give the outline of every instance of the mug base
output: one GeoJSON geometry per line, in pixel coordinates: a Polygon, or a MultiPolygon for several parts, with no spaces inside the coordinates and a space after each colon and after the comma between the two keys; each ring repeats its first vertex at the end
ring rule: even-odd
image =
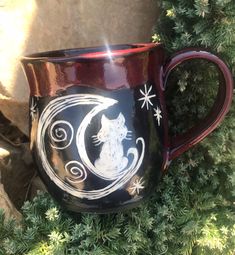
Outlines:
{"type": "Polygon", "coordinates": [[[127,204],[123,204],[116,207],[108,208],[84,208],[80,207],[78,210],[77,206],[75,209],[73,206],[66,204],[65,205],[61,204],[62,208],[65,210],[69,211],[69,213],[74,214],[79,213],[96,214],[100,215],[109,214],[113,214],[122,212],[122,213],[132,209],[137,208],[147,199],[150,196],[145,194],[145,197],[140,198],[137,200],[130,203],[129,201],[127,204]]]}

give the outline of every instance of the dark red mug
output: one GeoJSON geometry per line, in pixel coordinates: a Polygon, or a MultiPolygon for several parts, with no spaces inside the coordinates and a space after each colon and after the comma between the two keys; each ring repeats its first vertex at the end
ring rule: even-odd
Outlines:
{"type": "Polygon", "coordinates": [[[170,60],[166,61],[163,46],[159,44],[132,44],[62,50],[34,54],[21,59],[30,88],[30,128],[31,148],[41,177],[51,194],[63,205],[69,210],[101,213],[116,212],[124,208],[130,208],[137,205],[153,188],[172,160],[204,138],[217,127],[229,109],[232,99],[233,82],[231,73],[225,63],[218,57],[206,51],[199,49],[187,49],[175,54],[170,60]],[[216,64],[225,81],[220,84],[217,97],[211,112],[204,120],[184,134],[169,138],[168,131],[168,122],[165,98],[165,89],[168,76],[175,67],[184,61],[193,59],[204,59],[216,64]]]}

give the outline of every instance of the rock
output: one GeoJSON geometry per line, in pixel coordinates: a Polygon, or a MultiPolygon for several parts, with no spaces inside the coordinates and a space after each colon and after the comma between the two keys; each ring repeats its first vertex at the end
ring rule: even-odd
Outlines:
{"type": "Polygon", "coordinates": [[[29,123],[28,116],[28,102],[19,102],[17,96],[15,97],[11,97],[11,96],[7,98],[0,94],[0,110],[5,116],[5,117],[11,121],[13,125],[17,126],[24,134],[28,135],[28,121],[29,123]]]}
{"type": "Polygon", "coordinates": [[[40,191],[47,192],[47,188],[46,187],[42,181],[39,176],[36,176],[32,179],[31,186],[29,194],[29,200],[33,200],[33,198],[37,195],[38,191],[40,191]]]}
{"type": "Polygon", "coordinates": [[[7,118],[8,118],[26,134],[28,134],[28,103],[29,91],[28,86],[19,63],[19,57],[29,53],[63,48],[84,47],[108,44],[112,44],[142,42],[146,42],[150,41],[153,27],[156,22],[158,14],[158,7],[155,0],[108,0],[79,0],[69,0],[65,1],[59,0],[34,0],[30,1],[26,0],[13,0],[11,1],[2,1],[0,7],[0,70],[0,109],[7,118]]]}
{"type": "Polygon", "coordinates": [[[25,136],[2,115],[0,113],[0,181],[4,186],[6,192],[16,208],[20,209],[26,199],[32,199],[36,195],[38,190],[46,191],[46,189],[39,177],[36,174],[35,166],[34,166],[31,153],[29,149],[29,143],[24,141],[29,139],[25,136]]]}
{"type": "Polygon", "coordinates": [[[7,150],[9,153],[9,155],[3,159],[0,160],[0,166],[1,182],[4,186],[4,188],[12,202],[17,209],[21,208],[28,195],[30,188],[32,178],[35,174],[35,170],[29,150],[29,146],[23,144],[16,147],[10,144],[8,144],[0,139],[0,147],[7,150]]]}
{"type": "Polygon", "coordinates": [[[3,209],[3,210],[5,214],[5,219],[13,218],[17,221],[20,222],[22,218],[22,216],[20,212],[16,209],[10,200],[6,192],[5,192],[3,184],[0,184],[0,208],[3,209]]]}
{"type": "Polygon", "coordinates": [[[0,147],[0,160],[5,158],[10,155],[10,152],[9,151],[5,149],[0,147]]]}

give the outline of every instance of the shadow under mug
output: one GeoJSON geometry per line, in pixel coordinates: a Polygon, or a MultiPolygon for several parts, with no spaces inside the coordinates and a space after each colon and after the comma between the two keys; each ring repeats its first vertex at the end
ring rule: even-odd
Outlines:
{"type": "Polygon", "coordinates": [[[198,49],[188,49],[178,52],[168,60],[165,59],[164,49],[161,44],[141,44],[112,45],[107,47],[68,49],[34,54],[29,56],[23,57],[21,61],[30,87],[30,128],[31,148],[41,177],[51,194],[64,206],[69,210],[77,212],[83,211],[101,213],[114,212],[135,206],[148,194],[157,183],[171,161],[192,146],[199,142],[217,127],[229,109],[232,100],[233,82],[231,73],[225,63],[218,57],[204,50],[198,49]],[[173,137],[168,136],[168,122],[165,98],[165,89],[168,76],[175,67],[183,62],[192,59],[203,59],[214,63],[218,68],[224,81],[220,83],[216,100],[210,113],[204,120],[184,134],[173,137]]]}

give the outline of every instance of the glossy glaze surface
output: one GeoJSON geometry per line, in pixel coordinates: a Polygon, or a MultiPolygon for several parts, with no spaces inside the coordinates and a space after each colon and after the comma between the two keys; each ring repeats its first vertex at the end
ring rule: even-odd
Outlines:
{"type": "Polygon", "coordinates": [[[31,97],[31,130],[37,130],[37,132],[31,132],[31,145],[40,173],[51,193],[64,205],[71,210],[89,211],[101,212],[111,211],[135,204],[148,194],[161,175],[163,145],[161,140],[164,130],[162,124],[163,116],[157,94],[152,84],[145,84],[135,89],[123,89],[110,92],[94,88],[73,86],[55,97],[46,97],[42,98],[36,97],[31,97]],[[148,101],[143,97],[148,92],[148,101]]]}
{"type": "Polygon", "coordinates": [[[125,45],[95,48],[66,50],[37,54],[21,59],[29,82],[31,96],[54,96],[60,91],[74,85],[81,86],[83,85],[98,88],[110,90],[114,90],[122,88],[132,88],[145,83],[149,80],[149,75],[148,68],[150,67],[149,62],[149,50],[153,49],[156,45],[154,44],[150,44],[145,47],[130,45],[125,45]],[[113,47],[112,54],[110,52],[113,47]]]}
{"type": "Polygon", "coordinates": [[[161,44],[150,44],[120,45],[92,48],[64,50],[34,54],[21,59],[29,83],[31,94],[30,102],[31,136],[31,147],[39,173],[52,195],[68,209],[76,212],[80,211],[101,213],[114,212],[135,206],[149,194],[173,159],[206,137],[223,119],[231,104],[233,83],[231,73],[223,61],[216,56],[201,49],[188,49],[177,53],[167,61],[161,44]],[[164,92],[166,88],[167,78],[171,71],[182,62],[197,58],[207,59],[217,65],[222,77],[216,101],[212,110],[204,120],[186,133],[172,138],[168,137],[168,120],[164,92]]]}
{"type": "Polygon", "coordinates": [[[170,144],[169,161],[173,160],[175,158],[202,140],[216,128],[223,119],[230,108],[232,102],[233,92],[233,80],[232,75],[226,64],[217,56],[213,54],[202,49],[190,48],[192,49],[186,49],[176,53],[167,63],[164,67],[163,74],[165,86],[167,82],[167,78],[172,70],[178,65],[184,61],[188,61],[194,59],[203,59],[211,62],[217,67],[220,74],[220,81],[218,90],[217,97],[212,108],[206,117],[193,127],[184,134],[181,134],[175,137],[171,138],[170,144]]]}

